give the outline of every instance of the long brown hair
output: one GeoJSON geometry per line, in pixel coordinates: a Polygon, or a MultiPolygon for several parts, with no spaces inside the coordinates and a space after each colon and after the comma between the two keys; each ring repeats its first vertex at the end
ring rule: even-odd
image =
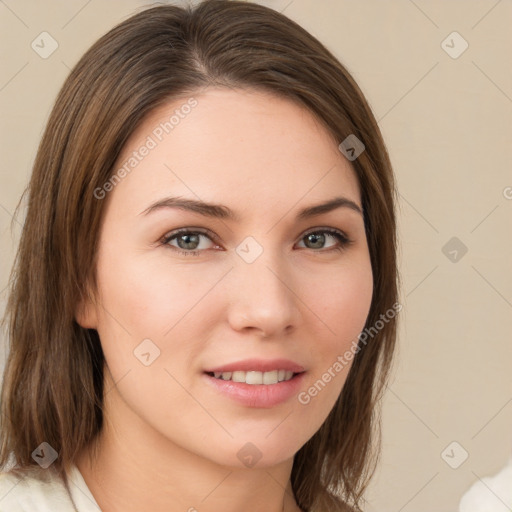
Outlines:
{"type": "Polygon", "coordinates": [[[363,94],[345,67],[313,36],[285,16],[265,6],[240,1],[208,0],[193,7],[162,5],[143,10],[109,31],[86,52],[67,78],[57,98],[38,149],[29,186],[26,218],[10,281],[9,296],[5,319],[10,348],[2,386],[0,466],[5,469],[14,454],[18,470],[27,470],[37,464],[30,455],[44,441],[60,454],[50,468],[63,477],[81,450],[93,440],[102,428],[103,378],[104,357],[97,331],[80,327],[75,320],[77,304],[96,288],[95,269],[99,230],[105,204],[94,192],[112,177],[117,158],[132,132],[151,111],[172,99],[193,94],[208,86],[258,89],[275,93],[307,107],[326,127],[339,144],[352,134],[364,144],[364,150],[352,163],[359,181],[374,282],[373,299],[365,327],[374,329],[371,339],[361,339],[341,395],[323,425],[295,455],[291,480],[297,504],[307,512],[348,510],[347,503],[357,510],[381,452],[379,402],[390,371],[397,330],[396,317],[388,315],[384,323],[381,316],[397,304],[398,284],[395,213],[396,193],[391,164],[380,130],[363,94]]]}

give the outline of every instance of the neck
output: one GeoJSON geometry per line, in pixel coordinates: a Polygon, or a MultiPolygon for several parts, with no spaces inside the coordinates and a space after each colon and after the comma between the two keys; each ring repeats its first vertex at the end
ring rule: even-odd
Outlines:
{"type": "Polygon", "coordinates": [[[290,479],[293,458],[271,467],[251,468],[227,466],[205,458],[161,435],[135,414],[121,398],[114,387],[105,402],[103,428],[96,441],[83,451],[76,464],[95,499],[103,512],[135,512],[149,508],[154,512],[238,512],[243,509],[255,512],[300,512],[293,496],[290,479]]]}

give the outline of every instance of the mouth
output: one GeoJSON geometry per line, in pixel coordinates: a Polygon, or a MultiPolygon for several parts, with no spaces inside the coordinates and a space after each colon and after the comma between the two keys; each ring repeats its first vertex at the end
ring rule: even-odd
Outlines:
{"type": "Polygon", "coordinates": [[[213,371],[203,371],[204,383],[219,394],[247,407],[269,409],[289,401],[298,394],[304,383],[306,376],[306,371],[296,372],[289,370],[280,369],[262,372],[258,371],[227,371],[223,372],[213,371]]]}
{"type": "Polygon", "coordinates": [[[272,385],[289,381],[299,374],[305,372],[293,372],[289,370],[281,369],[272,370],[264,372],[258,371],[246,371],[238,370],[226,372],[204,372],[209,376],[219,380],[228,381],[239,383],[243,383],[251,385],[272,385]]]}

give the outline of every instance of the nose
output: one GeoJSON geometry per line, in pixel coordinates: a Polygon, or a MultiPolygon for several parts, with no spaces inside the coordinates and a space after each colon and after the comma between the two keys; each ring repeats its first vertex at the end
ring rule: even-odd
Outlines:
{"type": "Polygon", "coordinates": [[[278,338],[290,333],[298,327],[301,318],[300,309],[299,284],[290,262],[286,262],[284,256],[266,249],[254,262],[248,263],[240,258],[235,264],[235,268],[230,274],[230,291],[229,322],[232,328],[238,331],[256,331],[264,337],[278,338]]]}

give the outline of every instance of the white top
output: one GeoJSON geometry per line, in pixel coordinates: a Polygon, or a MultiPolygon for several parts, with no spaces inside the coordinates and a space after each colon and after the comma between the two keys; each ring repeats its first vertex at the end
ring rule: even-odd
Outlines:
{"type": "Polygon", "coordinates": [[[485,477],[476,481],[468,491],[463,496],[459,505],[459,512],[485,512],[489,511],[496,512],[509,512],[512,508],[512,455],[508,461],[507,465],[498,473],[490,477],[485,477]]]}
{"type": "Polygon", "coordinates": [[[70,494],[67,490],[62,479],[47,470],[36,468],[21,479],[8,472],[0,473],[0,512],[102,512],[87,486],[77,466],[73,466],[68,475],[70,494]]]}

